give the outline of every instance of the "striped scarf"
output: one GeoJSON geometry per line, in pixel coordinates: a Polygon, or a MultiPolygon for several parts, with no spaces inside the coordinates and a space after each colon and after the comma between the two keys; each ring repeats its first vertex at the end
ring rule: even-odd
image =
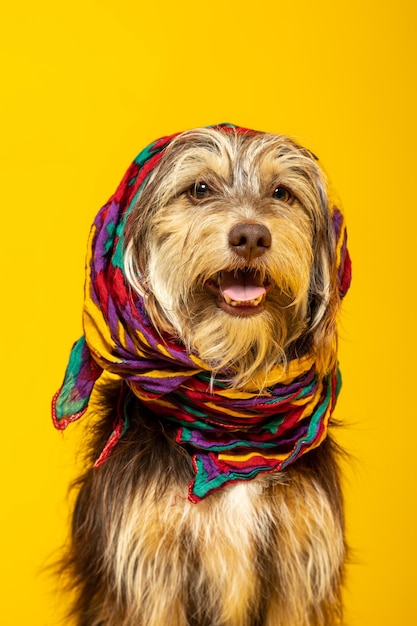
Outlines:
{"type": "MultiPolygon", "coordinates": [[[[189,487],[189,499],[195,503],[231,482],[251,479],[263,472],[279,471],[324,440],[340,387],[340,374],[337,366],[325,377],[318,377],[313,359],[307,356],[289,362],[285,368],[277,366],[271,374],[267,389],[260,394],[230,388],[221,379],[211,380],[209,367],[194,354],[188,353],[183,345],[168,336],[163,337],[151,324],[145,310],[143,298],[129,288],[123,269],[124,242],[128,217],[150,173],[162,157],[164,149],[176,135],[153,142],[139,154],[126,173],[116,192],[98,214],[91,229],[86,266],[85,300],[83,318],[84,334],[73,346],[62,386],[54,397],[52,410],[54,425],[61,430],[85,413],[95,383],[104,370],[121,377],[139,400],[157,415],[175,424],[177,442],[191,450],[195,477],[189,487]]],[[[337,255],[340,295],[344,295],[350,284],[350,261],[346,246],[346,231],[342,213],[334,206],[333,222],[337,239],[337,255]]],[[[101,466],[130,424],[121,410],[113,433],[95,465],[101,466]]],[[[215,127],[223,132],[253,132],[226,123],[215,127]]]]}

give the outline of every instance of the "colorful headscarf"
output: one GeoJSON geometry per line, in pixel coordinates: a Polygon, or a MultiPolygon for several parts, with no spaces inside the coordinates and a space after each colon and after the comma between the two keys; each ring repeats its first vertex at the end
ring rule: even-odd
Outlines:
{"type": "MultiPolygon", "coordinates": [[[[85,414],[95,382],[105,370],[122,378],[141,402],[155,413],[176,425],[176,441],[191,450],[195,477],[189,487],[189,500],[198,502],[209,494],[235,481],[252,479],[261,472],[279,471],[324,440],[340,387],[340,374],[337,367],[326,376],[318,376],[313,359],[307,356],[290,362],[285,368],[276,366],[268,382],[269,386],[263,393],[232,389],[219,378],[212,382],[208,365],[168,336],[162,337],[152,325],[146,313],[143,298],[131,289],[124,274],[123,258],[128,217],[150,173],[160,161],[164,150],[176,135],[157,140],[140,153],[126,173],[116,192],[98,214],[93,224],[88,245],[83,323],[85,333],[73,346],[63,384],[53,399],[53,420],[56,427],[62,429],[85,414]]],[[[334,205],[331,210],[336,237],[340,293],[343,298],[350,284],[350,261],[346,246],[346,231],[342,214],[334,205]]],[[[113,433],[95,466],[102,465],[129,425],[121,411],[113,433]]],[[[222,132],[256,133],[230,124],[223,124],[214,127],[222,132]]]]}

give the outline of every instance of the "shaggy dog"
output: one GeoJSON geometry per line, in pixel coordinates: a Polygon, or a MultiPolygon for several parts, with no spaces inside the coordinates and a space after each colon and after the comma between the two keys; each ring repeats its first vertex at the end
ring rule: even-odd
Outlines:
{"type": "Polygon", "coordinates": [[[94,385],[90,414],[95,413],[89,468],[79,481],[72,528],[72,541],[63,565],[75,595],[72,616],[78,626],[333,626],[342,622],[340,588],[346,555],[342,501],[337,462],[337,447],[326,431],[340,385],[337,363],[336,317],[351,276],[343,217],[316,156],[285,136],[250,131],[227,124],[183,133],[154,142],[132,164],[118,190],[97,217],[90,236],[84,315],[84,337],[75,344],[64,384],[54,399],[54,424],[61,429],[85,412],[94,385]]]}

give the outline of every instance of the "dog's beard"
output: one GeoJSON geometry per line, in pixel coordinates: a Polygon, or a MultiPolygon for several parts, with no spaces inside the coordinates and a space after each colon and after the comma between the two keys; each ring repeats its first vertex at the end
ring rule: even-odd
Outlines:
{"type": "Polygon", "coordinates": [[[278,364],[285,363],[289,356],[298,356],[309,342],[304,340],[321,318],[329,317],[329,331],[323,341],[332,340],[331,317],[328,310],[330,275],[329,269],[330,247],[327,209],[321,176],[311,157],[283,138],[250,140],[242,148],[245,138],[221,138],[218,145],[209,146],[213,138],[208,130],[191,137],[168,152],[139,200],[131,222],[131,231],[125,255],[125,267],[128,280],[145,298],[146,309],[155,327],[174,336],[207,363],[214,375],[228,379],[232,386],[260,389],[267,385],[269,372],[278,364]],[[230,233],[235,224],[262,223],[271,235],[271,244],[265,252],[254,258],[243,258],[230,244],[230,233]],[[231,306],[222,294],[220,277],[251,275],[257,286],[267,286],[260,306],[231,306]],[[292,203],[271,201],[271,193],[277,180],[291,188],[295,199],[292,203]],[[214,192],[201,200],[190,192],[197,181],[207,180],[214,192]],[[316,298],[316,320],[311,312],[313,292],[316,298]],[[203,146],[197,146],[202,136],[203,146]],[[320,253],[316,250],[321,239],[320,253]]]}
{"type": "Polygon", "coordinates": [[[286,363],[286,345],[290,337],[290,330],[297,335],[301,332],[304,326],[303,321],[299,321],[299,332],[295,331],[294,315],[287,311],[272,307],[256,316],[242,317],[236,318],[224,313],[218,308],[210,306],[205,314],[197,315],[189,331],[189,337],[184,336],[184,340],[202,359],[209,364],[214,377],[218,371],[223,379],[227,379],[231,386],[252,388],[258,390],[268,386],[268,373],[279,363],[286,363]]]}

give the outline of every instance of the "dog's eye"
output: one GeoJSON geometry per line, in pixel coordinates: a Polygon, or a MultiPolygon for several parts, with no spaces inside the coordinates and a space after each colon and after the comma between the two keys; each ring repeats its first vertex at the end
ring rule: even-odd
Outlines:
{"type": "Polygon", "coordinates": [[[206,182],[201,181],[196,183],[190,188],[189,192],[193,199],[197,199],[198,200],[206,198],[209,195],[210,191],[210,189],[206,182]]]}
{"type": "Polygon", "coordinates": [[[293,195],[286,187],[282,186],[277,186],[274,190],[273,194],[273,198],[282,202],[289,204],[293,201],[294,197],[293,195]]]}

